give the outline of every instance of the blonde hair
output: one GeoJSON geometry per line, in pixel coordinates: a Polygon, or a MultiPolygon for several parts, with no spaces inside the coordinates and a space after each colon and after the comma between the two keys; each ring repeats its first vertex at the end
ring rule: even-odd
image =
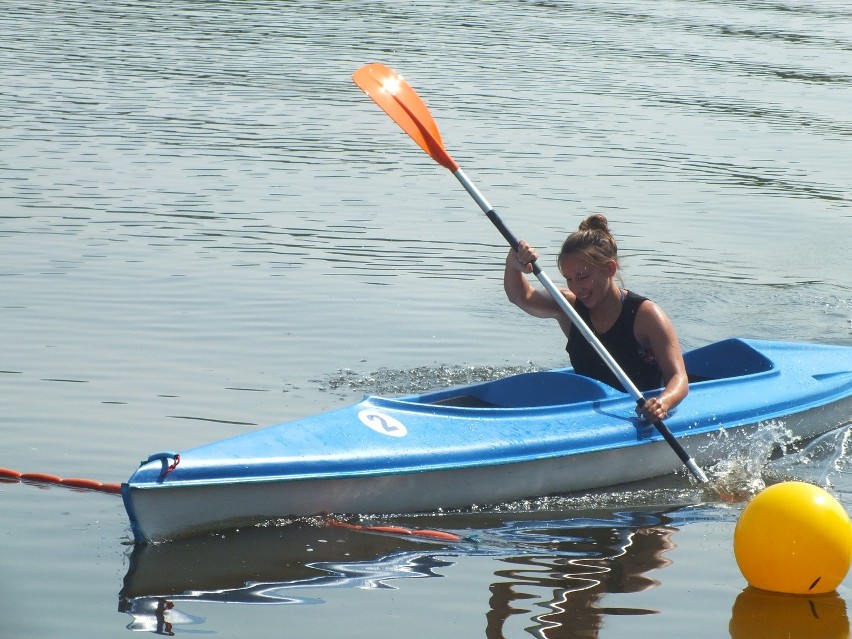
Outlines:
{"type": "Polygon", "coordinates": [[[611,261],[618,263],[617,246],[608,226],[608,220],[604,215],[598,213],[588,217],[580,223],[578,230],[567,237],[561,248],[558,260],[558,265],[563,256],[578,255],[591,266],[598,268],[604,268],[611,261]]]}

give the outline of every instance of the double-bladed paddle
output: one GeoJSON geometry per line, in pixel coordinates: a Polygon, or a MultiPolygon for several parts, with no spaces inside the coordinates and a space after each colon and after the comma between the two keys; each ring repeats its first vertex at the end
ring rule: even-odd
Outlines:
{"type": "MultiPolygon", "coordinates": [[[[353,74],[354,82],[373,100],[434,160],[452,172],[513,249],[518,250],[518,241],[479,191],[445,149],[437,126],[428,108],[419,96],[399,74],[384,64],[366,64],[353,74]]],[[[544,287],[589,342],[641,408],[646,399],[559,290],[534,261],[532,265],[533,272],[544,287]]],[[[653,423],[662,436],[694,476],[702,483],[708,482],[707,477],[661,420],[653,423]]]]}

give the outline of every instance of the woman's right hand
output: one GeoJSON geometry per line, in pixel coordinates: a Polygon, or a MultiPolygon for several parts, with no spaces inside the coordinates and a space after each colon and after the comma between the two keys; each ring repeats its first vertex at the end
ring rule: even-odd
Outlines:
{"type": "Polygon", "coordinates": [[[533,271],[532,262],[536,261],[539,257],[535,249],[522,239],[519,243],[517,251],[510,251],[507,261],[514,269],[524,273],[530,273],[533,271]]]}

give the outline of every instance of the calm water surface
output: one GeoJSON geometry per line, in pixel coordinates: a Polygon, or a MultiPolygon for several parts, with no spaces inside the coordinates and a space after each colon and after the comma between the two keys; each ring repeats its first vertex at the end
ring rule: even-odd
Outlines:
{"type": "MultiPolygon", "coordinates": [[[[0,0],[0,248],[0,468],[122,482],[151,451],[183,448],[352,402],[365,393],[408,392],[565,362],[556,325],[535,321],[508,304],[501,293],[503,242],[448,172],[435,165],[351,83],[351,73],[365,62],[382,61],[400,70],[427,100],[451,152],[516,233],[541,248],[549,273],[563,236],[592,210],[607,213],[622,248],[626,285],[659,301],[669,312],[687,349],[729,336],[852,344],[852,110],[852,8],[838,0],[500,2],[133,2],[0,0]]],[[[0,622],[3,637],[116,637],[132,631],[225,636],[348,636],[627,637],[756,637],[775,618],[796,636],[848,636],[849,578],[833,597],[798,603],[749,592],[734,563],[730,537],[742,504],[710,501],[680,476],[626,490],[494,507],[486,511],[394,519],[400,523],[458,531],[467,541],[453,545],[343,531],[312,521],[281,522],[181,543],[135,549],[119,498],[21,483],[0,484],[0,622]]],[[[790,476],[827,485],[848,509],[852,504],[845,431],[792,458],[767,464],[762,450],[728,470],[745,487],[790,476]]],[[[770,444],[784,425],[772,424],[763,433],[770,444]]]]}

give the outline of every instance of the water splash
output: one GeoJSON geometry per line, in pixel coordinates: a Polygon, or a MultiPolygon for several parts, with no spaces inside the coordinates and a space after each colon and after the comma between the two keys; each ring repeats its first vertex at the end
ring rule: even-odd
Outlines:
{"type": "Polygon", "coordinates": [[[794,479],[804,481],[828,488],[833,487],[846,471],[852,458],[852,423],[825,434],[813,440],[796,452],[776,460],[767,467],[767,476],[776,481],[783,481],[794,479]]]}
{"type": "MultiPolygon", "coordinates": [[[[711,488],[726,501],[743,501],[763,490],[766,486],[764,471],[772,459],[777,457],[796,442],[795,434],[788,428],[783,420],[770,420],[759,424],[757,430],[750,435],[745,446],[729,437],[730,446],[727,454],[721,456],[720,460],[707,470],[711,480],[711,488]]],[[[727,432],[722,430],[721,435],[727,437],[727,432]]]]}
{"type": "Polygon", "coordinates": [[[828,488],[833,485],[837,476],[843,473],[849,462],[852,449],[852,424],[841,427],[805,443],[796,441],[795,435],[782,420],[772,420],[760,424],[757,431],[749,438],[747,446],[736,449],[732,446],[731,452],[710,468],[711,486],[725,501],[745,501],[770,485],[784,481],[803,481],[828,488]]]}
{"type": "Polygon", "coordinates": [[[403,395],[420,393],[439,388],[444,388],[488,381],[522,373],[538,371],[540,368],[529,363],[522,366],[471,366],[447,365],[427,366],[398,370],[383,368],[366,374],[346,369],[339,369],[334,375],[322,380],[312,380],[320,385],[320,391],[335,393],[343,399],[355,391],[363,394],[378,395],[403,395]]]}

